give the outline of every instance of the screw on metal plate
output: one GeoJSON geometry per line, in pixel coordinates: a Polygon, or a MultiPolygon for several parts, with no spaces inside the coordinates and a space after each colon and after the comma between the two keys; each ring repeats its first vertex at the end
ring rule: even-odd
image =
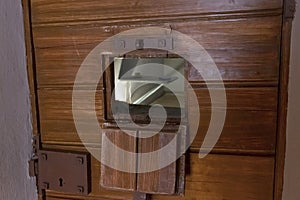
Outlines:
{"type": "Polygon", "coordinates": [[[45,153],[41,154],[41,159],[43,160],[47,160],[47,154],[43,154],[45,153]]]}
{"type": "Polygon", "coordinates": [[[170,50],[174,48],[173,39],[173,38],[169,36],[161,37],[150,37],[138,38],[131,36],[126,37],[118,38],[114,43],[114,48],[118,49],[116,50],[125,49],[133,49],[140,50],[148,48],[151,49],[162,48],[160,49],[170,50]]]}
{"type": "Polygon", "coordinates": [[[43,182],[42,185],[42,189],[49,189],[49,183],[45,182],[43,182]]]}
{"type": "Polygon", "coordinates": [[[158,46],[161,47],[166,47],[166,40],[164,39],[160,39],[158,42],[158,46]]]}
{"type": "Polygon", "coordinates": [[[40,192],[46,188],[48,190],[75,194],[88,195],[91,191],[91,179],[90,164],[91,162],[89,153],[81,152],[63,151],[39,150],[39,154],[38,169],[39,174],[38,179],[40,192]],[[76,187],[80,185],[80,188],[76,187]]]}
{"type": "Polygon", "coordinates": [[[124,40],[121,40],[121,42],[120,40],[118,44],[120,48],[125,48],[126,46],[126,44],[124,40]]]}
{"type": "Polygon", "coordinates": [[[143,49],[144,47],[144,40],[142,39],[137,39],[135,45],[136,45],[136,49],[139,50],[143,49]]]}
{"type": "Polygon", "coordinates": [[[80,164],[84,164],[84,158],[82,157],[77,157],[77,162],[80,164]]]}
{"type": "Polygon", "coordinates": [[[77,190],[79,193],[83,193],[84,191],[84,187],[82,186],[77,186],[77,190]]]}

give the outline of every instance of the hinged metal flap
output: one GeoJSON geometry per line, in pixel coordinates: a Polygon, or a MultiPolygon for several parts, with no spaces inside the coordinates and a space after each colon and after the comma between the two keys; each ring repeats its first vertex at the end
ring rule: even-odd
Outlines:
{"type": "Polygon", "coordinates": [[[40,143],[40,135],[34,135],[32,139],[32,143],[33,149],[31,159],[28,164],[29,164],[29,173],[30,177],[33,177],[38,176],[38,157],[37,153],[39,149],[40,143]]]}
{"type": "Polygon", "coordinates": [[[30,177],[34,177],[38,175],[38,170],[36,169],[38,169],[37,165],[38,157],[35,155],[34,154],[29,162],[29,175],[30,177]]]}
{"type": "Polygon", "coordinates": [[[45,150],[40,150],[38,153],[39,160],[38,163],[38,169],[39,173],[38,177],[39,187],[40,190],[52,190],[62,192],[77,194],[87,195],[90,193],[91,189],[90,164],[90,156],[88,153],[68,152],[61,152],[45,150]]]}

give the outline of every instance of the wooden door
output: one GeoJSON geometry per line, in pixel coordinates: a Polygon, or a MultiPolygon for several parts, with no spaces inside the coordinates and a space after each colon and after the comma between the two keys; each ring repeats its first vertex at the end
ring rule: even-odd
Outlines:
{"type": "MultiPolygon", "coordinates": [[[[72,1],[54,0],[23,0],[27,38],[28,66],[32,98],[34,134],[40,135],[42,148],[53,150],[79,151],[87,152],[76,131],[72,113],[72,91],[76,74],[81,64],[90,51],[102,41],[120,32],[134,28],[159,26],[178,31],[191,37],[202,45],[215,61],[225,84],[227,99],[227,115],[222,135],[211,153],[203,159],[199,159],[198,153],[207,131],[211,115],[211,104],[208,91],[202,78],[193,67],[186,67],[186,75],[196,94],[200,105],[201,118],[197,135],[186,156],[186,172],[184,196],[152,195],[151,199],[219,200],[223,199],[238,200],[263,200],[280,199],[282,183],[285,125],[286,97],[289,39],[291,20],[283,8],[283,4],[291,1],[273,0],[233,0],[228,1],[218,0],[214,1],[196,0],[187,1],[179,0],[163,0],[155,3],[149,0],[142,1],[120,0],[115,1],[103,0],[72,1]]],[[[91,199],[132,199],[133,192],[108,189],[100,187],[101,163],[92,156],[91,161],[91,193],[86,196],[46,190],[44,196],[45,200],[72,199],[86,200],[91,199]]],[[[95,97],[95,106],[99,123],[106,123],[105,85],[100,81],[95,97]]],[[[90,134],[88,145],[93,148],[98,148],[97,134],[90,134]]],[[[89,91],[89,79],[78,90],[89,91]]],[[[130,181],[122,187],[135,187],[130,181]]],[[[146,177],[138,177],[142,180],[148,181],[146,177]]],[[[193,111],[193,104],[188,109],[193,111]]]]}

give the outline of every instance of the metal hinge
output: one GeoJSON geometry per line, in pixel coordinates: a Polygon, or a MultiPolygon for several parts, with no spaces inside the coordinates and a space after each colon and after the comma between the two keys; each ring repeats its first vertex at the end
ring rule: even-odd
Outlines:
{"type": "Polygon", "coordinates": [[[38,154],[37,154],[39,149],[40,143],[40,136],[38,135],[34,135],[32,139],[32,143],[33,149],[31,158],[29,162],[29,173],[30,177],[37,177],[38,175],[38,154]]]}
{"type": "Polygon", "coordinates": [[[39,193],[43,194],[45,190],[49,190],[73,194],[88,195],[91,191],[91,161],[90,154],[86,152],[62,151],[46,149],[41,149],[40,135],[33,137],[33,154],[31,159],[29,162],[29,172],[30,176],[37,176],[37,185],[39,193]]]}

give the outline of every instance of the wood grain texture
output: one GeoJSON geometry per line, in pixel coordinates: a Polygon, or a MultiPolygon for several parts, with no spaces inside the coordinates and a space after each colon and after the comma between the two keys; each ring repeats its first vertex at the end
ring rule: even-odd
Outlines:
{"type": "MultiPolygon", "coordinates": [[[[197,41],[204,47],[214,60],[218,67],[224,81],[278,81],[281,18],[280,16],[244,19],[203,21],[190,21],[187,29],[186,22],[174,21],[167,24],[157,22],[150,24],[127,24],[115,26],[110,26],[99,24],[83,25],[40,27],[34,29],[34,38],[37,67],[37,77],[38,87],[48,87],[69,86],[73,85],[76,74],[82,62],[89,52],[102,41],[107,38],[122,31],[143,26],[161,26],[170,28],[188,35],[197,41]]],[[[191,81],[203,81],[200,75],[194,68],[190,68],[188,79],[191,81]]],[[[89,84],[88,76],[87,79],[84,84],[89,84]]]]}
{"type": "MultiPolygon", "coordinates": [[[[32,106],[38,101],[38,110],[32,114],[37,120],[33,121],[34,133],[41,132],[43,147],[47,148],[71,150],[85,150],[76,132],[72,114],[72,88],[76,74],[82,61],[93,48],[108,37],[129,29],[141,27],[159,26],[179,31],[190,36],[202,45],[215,61],[226,84],[228,105],[227,117],[221,137],[214,149],[212,154],[201,160],[192,152],[198,152],[206,132],[211,116],[211,104],[201,76],[193,67],[186,69],[187,77],[194,87],[199,101],[201,113],[200,128],[191,149],[187,171],[185,197],[153,195],[153,199],[218,200],[222,199],[237,200],[280,200],[282,196],[286,127],[286,116],[290,34],[293,10],[288,6],[294,0],[242,0],[216,1],[194,0],[188,2],[181,0],[163,0],[158,3],[148,0],[142,1],[120,0],[116,1],[78,0],[22,0],[24,7],[28,70],[29,74],[37,74],[29,77],[32,106]],[[36,102],[35,92],[39,94],[36,102]]],[[[70,199],[103,200],[125,200],[132,199],[132,193],[105,189],[99,185],[101,164],[93,158],[92,165],[92,194],[85,197],[47,191],[47,200],[70,199]]],[[[100,123],[104,122],[102,82],[100,82],[96,97],[97,116],[100,123]]],[[[95,144],[99,136],[91,133],[89,145],[99,149],[100,144],[95,144]]],[[[161,174],[154,174],[142,177],[152,181],[161,174]]],[[[88,78],[82,85],[82,90],[89,89],[90,82],[88,78]]],[[[91,110],[81,111],[89,118],[91,110]]],[[[117,173],[111,176],[121,177],[117,173]]]]}
{"type": "MultiPolygon", "coordinates": [[[[274,173],[273,175],[274,163],[274,159],[270,157],[240,156],[222,155],[210,155],[205,158],[200,160],[197,154],[191,154],[187,168],[189,172],[186,178],[185,196],[179,196],[153,195],[152,200],[218,200],[222,199],[239,200],[272,200],[274,173]]],[[[99,186],[100,170],[100,166],[99,162],[93,159],[92,162],[92,170],[93,174],[92,183],[92,193],[88,196],[74,196],[74,195],[58,193],[53,191],[47,191],[47,200],[65,199],[92,200],[125,200],[132,199],[133,194],[130,192],[126,192],[107,190],[99,186]]],[[[52,146],[55,148],[60,148],[56,146],[52,146]]],[[[67,147],[60,147],[65,149],[67,147]]]]}
{"type": "MultiPolygon", "coordinates": [[[[289,17],[284,19],[282,33],[281,61],[280,76],[279,98],[278,111],[278,124],[276,155],[275,175],[274,194],[274,200],[281,200],[282,196],[284,181],[284,172],[286,145],[287,118],[288,96],[289,72],[290,56],[290,52],[291,34],[293,17],[289,16],[289,17]]],[[[286,6],[292,2],[293,7],[292,5],[291,10],[295,9],[294,1],[288,2],[287,0],[286,6]]]]}
{"type": "Polygon", "coordinates": [[[282,0],[274,0],[270,1],[266,0],[243,0],[227,1],[217,0],[213,3],[203,0],[192,0],[187,3],[185,0],[163,0],[158,3],[160,4],[153,4],[152,0],[138,1],[122,0],[114,1],[104,0],[100,1],[98,0],[89,0],[85,1],[75,0],[71,1],[55,0],[32,0],[32,8],[33,24],[73,21],[80,21],[111,20],[135,20],[149,18],[155,18],[167,16],[173,16],[173,17],[204,14],[228,13],[241,12],[247,12],[271,9],[282,9],[282,0]]]}
{"type": "MultiPolygon", "coordinates": [[[[218,141],[214,147],[213,152],[234,153],[263,154],[272,155],[275,153],[276,139],[276,113],[274,112],[241,111],[228,110],[225,125],[222,131],[221,136],[218,141]]],[[[206,135],[209,122],[210,118],[210,114],[206,111],[202,110],[200,122],[200,127],[194,141],[192,142],[191,149],[194,151],[198,151],[202,144],[206,135]]],[[[204,148],[210,148],[210,146],[204,146],[204,148]]]]}
{"type": "MultiPolygon", "coordinates": [[[[151,172],[145,173],[141,173],[137,174],[137,190],[141,192],[155,194],[173,194],[177,191],[175,190],[176,184],[176,162],[175,162],[159,170],[151,172]]],[[[149,138],[140,138],[138,144],[138,152],[141,153],[155,152],[171,142],[175,135],[175,133],[160,132],[154,136],[149,138]]],[[[159,165],[161,162],[160,158],[151,157],[149,160],[145,161],[139,160],[139,164],[138,166],[142,169],[146,169],[151,166],[159,165]]],[[[174,161],[177,160],[176,157],[177,145],[171,147],[170,155],[163,155],[161,156],[173,157],[174,161]]],[[[150,131],[139,131],[139,135],[147,135],[153,133],[150,131]]]]}
{"type": "MultiPolygon", "coordinates": [[[[244,152],[245,153],[272,154],[275,152],[277,100],[277,88],[251,88],[227,88],[228,110],[224,128],[221,137],[214,150],[218,151],[234,153],[244,152]]],[[[42,141],[49,144],[54,143],[73,145],[82,145],[76,131],[72,113],[72,90],[41,90],[39,91],[41,129],[42,141]]],[[[200,107],[200,120],[198,133],[191,147],[195,151],[199,150],[207,131],[208,126],[210,122],[210,99],[207,89],[203,88],[196,88],[195,90],[200,107]]],[[[100,122],[103,121],[103,110],[102,91],[97,91],[96,110],[100,122]]],[[[98,145],[92,142],[98,140],[98,134],[90,134],[90,145],[98,145]]],[[[81,111],[88,116],[91,111],[81,111]]]]}
{"type": "MultiPolygon", "coordinates": [[[[124,150],[128,152],[136,153],[137,148],[136,137],[130,136],[123,132],[119,130],[105,129],[102,134],[103,134],[102,141],[102,159],[109,160],[119,166],[127,166],[132,170],[136,171],[136,167],[137,163],[136,157],[133,158],[133,160],[123,160],[125,156],[108,148],[107,143],[104,142],[103,138],[106,137],[115,145],[124,150]]],[[[137,186],[137,181],[135,173],[128,173],[116,170],[102,164],[101,167],[101,174],[100,183],[102,187],[115,190],[117,189],[122,190],[135,191],[137,186]]],[[[131,134],[136,136],[136,131],[131,131],[131,134]]]]}
{"type": "MultiPolygon", "coordinates": [[[[74,122],[72,110],[72,90],[66,90],[62,89],[60,90],[40,90],[38,94],[39,99],[39,103],[41,130],[41,137],[42,141],[59,141],[69,143],[76,142],[81,144],[81,140],[77,134],[76,128],[74,122]]],[[[95,105],[97,117],[99,122],[103,121],[103,94],[101,90],[97,90],[95,94],[95,105]]],[[[93,116],[94,111],[91,109],[83,109],[79,110],[86,119],[83,124],[87,126],[91,123],[89,121],[93,116]]],[[[90,133],[86,134],[86,138],[91,142],[98,141],[101,136],[96,133],[94,134],[90,133]]],[[[82,91],[83,95],[85,92],[83,89],[82,91]]],[[[88,92],[85,93],[88,94],[88,92]]]]}
{"type": "Polygon", "coordinates": [[[186,182],[185,197],[155,196],[152,197],[153,200],[173,200],[177,199],[194,200],[219,200],[223,199],[238,200],[242,199],[245,200],[272,200],[273,187],[272,183],[274,178],[273,170],[274,164],[274,158],[256,157],[221,155],[210,155],[201,160],[195,154],[191,154],[190,169],[190,173],[186,178],[186,182]]]}
{"type": "MultiPolygon", "coordinates": [[[[214,148],[214,152],[223,152],[240,153],[269,154],[275,154],[276,138],[277,108],[277,88],[265,88],[260,87],[256,88],[226,88],[227,102],[227,106],[225,123],[220,137],[214,148]]],[[[207,133],[208,127],[211,122],[211,100],[207,89],[203,88],[198,88],[194,90],[198,99],[200,114],[200,119],[198,132],[194,141],[191,146],[192,150],[197,151],[202,144],[207,133]]],[[[189,115],[191,115],[196,105],[189,105],[189,115]]],[[[216,111],[219,112],[223,109],[217,105],[216,111]]],[[[221,89],[215,89],[216,92],[221,89]]]]}

